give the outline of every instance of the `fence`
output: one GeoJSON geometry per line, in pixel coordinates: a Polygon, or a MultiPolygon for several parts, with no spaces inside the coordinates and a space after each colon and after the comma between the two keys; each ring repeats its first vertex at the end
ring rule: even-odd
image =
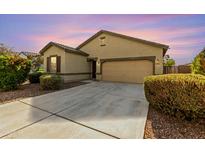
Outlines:
{"type": "Polygon", "coordinates": [[[191,73],[191,66],[187,65],[180,65],[178,66],[164,66],[163,68],[163,72],[164,74],[179,73],[191,73]]]}

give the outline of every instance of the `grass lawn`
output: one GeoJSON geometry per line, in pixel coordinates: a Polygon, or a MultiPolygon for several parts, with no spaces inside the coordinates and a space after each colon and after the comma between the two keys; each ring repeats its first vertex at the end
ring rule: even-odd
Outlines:
{"type": "MultiPolygon", "coordinates": [[[[25,84],[20,86],[17,90],[9,91],[1,91],[0,94],[0,104],[8,103],[14,100],[18,100],[23,98],[37,96],[53,92],[58,90],[41,90],[40,88],[40,84],[38,83],[34,84],[25,84]]],[[[85,84],[88,84],[85,82],[72,82],[68,83],[64,83],[62,88],[59,90],[66,89],[77,86],[85,84]]]]}
{"type": "Polygon", "coordinates": [[[145,128],[145,132],[144,137],[146,139],[152,138],[171,139],[178,139],[176,138],[185,139],[204,139],[205,137],[205,119],[200,119],[196,121],[191,121],[181,120],[171,116],[167,115],[164,114],[156,110],[150,106],[145,128]]]}

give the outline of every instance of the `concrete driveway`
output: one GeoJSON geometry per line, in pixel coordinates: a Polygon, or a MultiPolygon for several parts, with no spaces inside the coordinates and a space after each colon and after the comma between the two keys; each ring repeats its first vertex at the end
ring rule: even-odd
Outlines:
{"type": "Polygon", "coordinates": [[[44,95],[24,99],[0,106],[0,137],[3,138],[143,138],[145,124],[148,108],[148,104],[144,96],[143,89],[143,85],[139,84],[128,84],[104,82],[92,82],[88,84],[44,95]]]}

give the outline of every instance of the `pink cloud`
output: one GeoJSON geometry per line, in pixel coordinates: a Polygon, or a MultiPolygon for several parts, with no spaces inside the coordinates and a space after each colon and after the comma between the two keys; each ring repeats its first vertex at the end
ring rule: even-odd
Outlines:
{"type": "Polygon", "coordinates": [[[205,27],[185,28],[180,28],[176,27],[178,28],[151,28],[147,29],[127,30],[120,30],[116,32],[118,32],[135,37],[157,42],[166,44],[170,46],[170,48],[167,53],[173,57],[177,58],[186,57],[192,57],[196,51],[192,49],[194,48],[193,47],[198,45],[205,44],[205,38],[196,38],[192,37],[192,34],[195,34],[200,33],[204,31],[205,33],[205,27]]]}
{"type": "Polygon", "coordinates": [[[51,41],[62,43],[72,47],[76,47],[85,40],[85,38],[83,34],[89,34],[91,35],[97,31],[93,29],[85,29],[81,27],[75,26],[69,26],[65,24],[56,24],[58,25],[49,26],[48,30],[44,31],[44,33],[40,34],[35,34],[23,36],[23,35],[18,37],[24,40],[33,42],[34,45],[35,43],[36,48],[40,50],[44,45],[51,41]]]}
{"type": "MultiPolygon", "coordinates": [[[[194,45],[198,44],[205,43],[204,41],[199,38],[195,39],[186,37],[188,38],[183,39],[179,38],[181,37],[197,33],[200,33],[201,31],[205,31],[205,27],[184,28],[176,27],[166,27],[162,28],[153,28],[145,29],[147,28],[131,29],[123,29],[119,28],[112,31],[116,32],[135,37],[141,38],[147,40],[153,41],[166,44],[170,46],[171,49],[168,51],[168,55],[169,54],[176,57],[180,57],[184,55],[188,55],[192,54],[192,53],[191,49],[189,52],[178,48],[183,47],[189,47],[190,45],[194,45]]],[[[67,24],[55,24],[57,25],[53,25],[49,26],[45,32],[41,34],[32,35],[23,37],[26,40],[32,41],[35,44],[36,48],[40,50],[44,45],[51,41],[53,41],[68,45],[69,46],[75,47],[82,43],[84,41],[97,32],[98,31],[94,28],[85,28],[80,26],[74,26],[67,24]]],[[[146,21],[147,20],[151,18],[152,20],[152,17],[147,17],[146,21]]],[[[164,16],[164,18],[168,18],[168,16],[164,16]]],[[[159,20],[161,19],[160,17],[159,20]]]]}
{"type": "Polygon", "coordinates": [[[78,39],[66,38],[66,39],[59,37],[55,35],[31,35],[33,36],[29,36],[24,39],[31,41],[32,41],[39,50],[49,42],[52,41],[68,45],[69,46],[74,47],[78,45],[83,40],[78,39]]]}
{"type": "Polygon", "coordinates": [[[118,29],[119,32],[132,36],[139,37],[144,39],[157,40],[161,40],[166,42],[170,40],[175,37],[179,37],[186,36],[190,34],[201,33],[203,30],[205,33],[205,27],[201,27],[185,28],[181,28],[175,27],[177,28],[166,27],[168,28],[156,28],[142,29],[144,28],[136,29],[131,29],[127,30],[123,29],[118,29]]]}

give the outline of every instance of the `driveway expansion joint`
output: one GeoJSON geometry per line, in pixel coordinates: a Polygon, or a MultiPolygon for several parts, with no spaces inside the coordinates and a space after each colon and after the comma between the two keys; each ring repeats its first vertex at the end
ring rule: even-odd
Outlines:
{"type": "Polygon", "coordinates": [[[48,116],[47,116],[32,123],[24,126],[11,132],[6,134],[2,136],[0,136],[0,138],[2,138],[14,133],[28,127],[43,120],[48,118],[54,115],[50,115],[48,116]]]}
{"type": "Polygon", "coordinates": [[[107,135],[116,139],[121,139],[118,137],[110,134],[94,128],[88,126],[73,120],[62,116],[58,115],[58,113],[63,112],[63,111],[68,109],[69,107],[64,109],[57,112],[54,112],[54,113],[40,108],[24,102],[21,100],[18,101],[26,105],[28,105],[35,108],[48,113],[52,115],[50,115],[40,120],[28,125],[14,131],[6,135],[2,136],[3,137],[7,136],[15,132],[25,128],[34,124],[47,118],[51,116],[55,116],[54,115],[58,117],[62,118],[69,121],[82,126],[95,131],[101,133],[105,135],[107,135]]]}
{"type": "MultiPolygon", "coordinates": [[[[25,133],[23,132],[32,133],[28,130],[32,130],[37,136],[41,137],[46,136],[50,137],[54,135],[57,139],[59,134],[49,134],[49,133],[40,135],[41,131],[31,129],[38,127],[44,131],[44,126],[38,124],[48,121],[51,117],[59,119],[65,122],[62,127],[60,126],[59,130],[64,128],[64,124],[69,127],[65,127],[65,135],[67,134],[69,138],[76,137],[80,137],[81,133],[87,138],[100,137],[106,137],[118,139],[121,138],[143,138],[145,122],[146,120],[148,108],[148,104],[144,96],[143,89],[143,85],[113,83],[101,82],[87,85],[81,85],[81,87],[76,89],[62,91],[56,94],[48,94],[44,96],[27,99],[18,100],[19,103],[25,105],[20,105],[19,109],[15,109],[15,105],[11,106],[12,112],[17,111],[17,116],[22,117],[23,121],[19,120],[13,124],[13,119],[9,120],[4,127],[0,128],[4,131],[0,136],[13,136],[12,134],[18,138],[18,136],[25,136],[28,134],[17,134],[20,132],[25,133]],[[33,119],[32,121],[28,121],[31,112],[38,119],[33,119]],[[28,108],[23,113],[19,111],[22,108],[28,108]],[[97,136],[93,136],[92,132],[97,133],[97,136]],[[74,131],[74,134],[70,134],[70,131],[74,131]],[[88,131],[87,133],[83,133],[84,131],[88,131]],[[80,129],[73,129],[76,127],[80,129]],[[9,130],[6,130],[8,126],[9,130]]],[[[51,124],[52,128],[59,124],[54,121],[51,124]]],[[[17,117],[13,113],[9,118],[17,117]]],[[[45,125],[45,129],[50,129],[47,125],[45,125]]],[[[8,108],[7,106],[8,113],[11,113],[8,108]]],[[[0,121],[5,122],[3,118],[0,121]]],[[[62,131],[62,136],[65,136],[62,131]]]]}

